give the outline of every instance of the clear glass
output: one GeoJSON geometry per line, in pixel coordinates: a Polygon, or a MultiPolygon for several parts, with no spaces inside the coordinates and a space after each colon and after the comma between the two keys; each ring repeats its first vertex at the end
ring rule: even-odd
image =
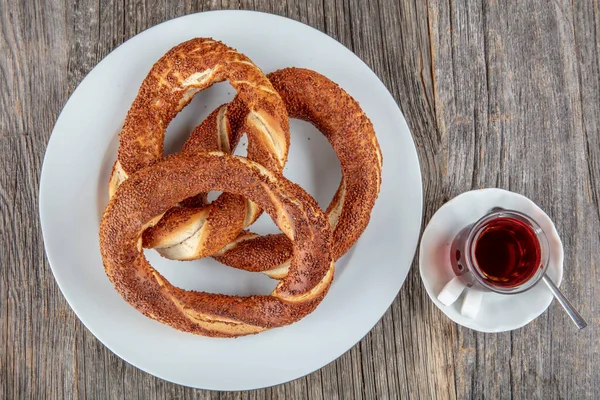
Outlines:
{"type": "Polygon", "coordinates": [[[486,215],[474,223],[461,230],[452,243],[450,255],[454,271],[468,286],[503,294],[514,294],[524,292],[538,283],[545,273],[549,260],[550,251],[547,237],[539,225],[530,217],[518,211],[494,208],[486,215]],[[533,275],[519,285],[508,287],[498,286],[490,282],[479,266],[475,254],[475,246],[480,235],[491,222],[501,218],[506,218],[516,220],[529,227],[537,239],[540,249],[540,264],[533,275]]]}

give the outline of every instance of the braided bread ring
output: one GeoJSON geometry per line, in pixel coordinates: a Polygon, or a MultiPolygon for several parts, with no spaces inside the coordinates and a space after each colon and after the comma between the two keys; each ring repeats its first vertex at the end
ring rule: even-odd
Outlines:
{"type": "MultiPolygon", "coordinates": [[[[327,78],[311,70],[295,68],[286,68],[267,75],[281,96],[291,117],[305,120],[314,124],[328,139],[339,158],[343,175],[341,183],[326,212],[333,231],[333,255],[336,260],[343,255],[353,246],[368,224],[371,211],[377,198],[381,182],[382,157],[372,124],[355,100],[336,84],[327,78]]],[[[262,271],[273,278],[282,279],[287,273],[292,255],[292,243],[283,235],[271,235],[261,236],[249,232],[245,232],[213,256],[216,260],[233,267],[255,272],[262,271]]],[[[188,140],[196,143],[208,139],[197,136],[213,134],[205,130],[195,130],[188,140]]],[[[169,236],[169,232],[163,232],[164,236],[169,236]]]]}
{"type": "Polygon", "coordinates": [[[331,232],[326,217],[313,198],[301,188],[287,180],[279,173],[271,172],[262,166],[247,159],[218,152],[190,155],[182,153],[170,156],[150,167],[140,170],[121,185],[109,203],[103,215],[100,227],[100,247],[106,273],[122,297],[144,315],[183,331],[209,336],[232,337],[255,333],[293,323],[314,310],[329,289],[334,273],[334,264],[331,252],[331,232]],[[197,193],[217,190],[238,194],[253,200],[270,215],[283,232],[293,241],[294,251],[289,273],[277,286],[270,295],[241,297],[182,290],[173,286],[158,272],[151,267],[142,252],[141,241],[142,231],[175,204],[197,193]]]}
{"type": "MultiPolygon", "coordinates": [[[[333,82],[324,76],[311,70],[295,68],[286,68],[267,75],[269,79],[282,98],[286,106],[289,116],[310,122],[325,135],[335,151],[341,164],[342,178],[340,185],[326,211],[333,233],[333,256],[336,261],[349,250],[367,227],[372,209],[378,196],[381,182],[382,155],[372,124],[359,105],[350,95],[333,82]]],[[[232,267],[253,271],[263,271],[272,278],[281,279],[287,275],[292,257],[292,247],[288,239],[283,235],[268,235],[262,237],[245,231],[232,243],[219,252],[215,259],[232,267]]]]}
{"type": "MultiPolygon", "coordinates": [[[[229,135],[234,133],[226,126],[233,125],[242,125],[249,138],[248,157],[275,171],[281,171],[287,159],[289,143],[289,124],[285,108],[279,96],[263,73],[245,56],[219,42],[210,39],[196,38],[180,44],[168,51],[153,67],[143,82],[126,118],[120,137],[118,159],[113,168],[109,185],[109,196],[113,195],[119,185],[133,173],[160,160],[163,156],[164,131],[175,115],[189,103],[195,94],[217,82],[228,80],[238,93],[237,98],[247,111],[234,110],[231,114],[228,106],[226,118],[220,118],[222,114],[215,116],[213,126],[223,125],[222,134],[229,135]]],[[[189,240],[179,240],[159,251],[167,257],[181,259],[195,259],[214,253],[235,238],[243,228],[248,226],[258,218],[260,211],[256,206],[239,197],[225,195],[216,202],[204,209],[193,213],[188,211],[179,216],[179,220],[167,226],[174,228],[192,220],[195,229],[191,233],[185,228],[179,230],[189,240]],[[236,214],[225,218],[222,214],[228,211],[236,214]]],[[[224,145],[228,140],[221,140],[219,145],[224,145]]]]}

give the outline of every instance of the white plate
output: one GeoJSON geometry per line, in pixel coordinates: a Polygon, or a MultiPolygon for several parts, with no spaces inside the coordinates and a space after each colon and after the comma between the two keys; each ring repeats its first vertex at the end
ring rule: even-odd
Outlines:
{"type": "MultiPolygon", "coordinates": [[[[53,272],[62,292],[79,318],[97,338],[120,357],[141,369],[166,380],[193,387],[223,390],[253,389],[278,384],[300,377],[329,363],[357,343],[374,325],[393,301],[406,277],[414,255],[420,228],[422,205],[421,177],[415,147],[405,120],[392,97],[378,78],[357,56],[328,36],[303,24],[277,16],[247,11],[221,11],[191,15],[163,23],[136,36],[115,50],[95,67],[74,92],[57,121],[45,156],[40,185],[40,216],[46,250],[53,272]],[[358,100],[373,123],[384,154],[383,181],[380,194],[368,228],[354,248],[336,264],[336,276],[330,292],[315,312],[294,325],[239,339],[213,339],[182,333],[143,316],[121,298],[106,277],[99,252],[98,235],[100,215],[107,202],[108,175],[116,156],[118,131],[143,79],[155,61],[174,45],[194,37],[213,37],[243,52],[267,73],[286,66],[311,68],[331,78],[358,100]]],[[[323,136],[307,123],[292,121],[292,143],[285,175],[301,185],[324,206],[329,202],[339,184],[340,170],[335,154],[323,136]]],[[[228,268],[208,259],[184,263],[166,260],[147,250],[149,261],[174,284],[184,288],[243,295],[269,293],[276,283],[261,274],[254,274],[228,268]]],[[[168,126],[166,150],[176,152],[193,127],[219,104],[229,101],[233,96],[232,88],[223,82],[203,92],[168,126]]],[[[268,218],[262,218],[253,229],[261,233],[273,231],[274,226],[268,218]]]]}
{"type": "Polygon", "coordinates": [[[484,293],[480,310],[474,319],[461,315],[460,310],[464,293],[456,302],[449,306],[442,304],[437,297],[444,286],[454,275],[450,261],[450,251],[451,243],[461,229],[473,223],[488,213],[491,208],[498,207],[523,212],[535,220],[547,236],[550,249],[550,259],[546,274],[559,286],[562,279],[563,269],[563,248],[560,238],[552,221],[545,212],[529,199],[522,195],[501,189],[490,188],[466,192],[454,198],[442,206],[432,218],[424,231],[421,241],[419,263],[421,276],[428,295],[440,310],[455,322],[468,328],[484,332],[501,332],[517,329],[529,323],[545,311],[551,303],[553,296],[542,280],[527,292],[511,295],[492,293],[484,293]]]}

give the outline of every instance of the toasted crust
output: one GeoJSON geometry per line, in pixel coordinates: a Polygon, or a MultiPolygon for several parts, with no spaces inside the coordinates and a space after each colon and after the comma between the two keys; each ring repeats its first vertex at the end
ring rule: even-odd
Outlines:
{"type": "MultiPolygon", "coordinates": [[[[329,79],[311,70],[295,68],[286,68],[267,75],[269,79],[282,98],[290,116],[310,122],[325,135],[338,155],[341,165],[343,177],[339,187],[327,209],[327,215],[333,231],[333,253],[336,260],[345,254],[356,242],[368,224],[371,212],[379,192],[381,180],[382,156],[373,126],[358,104],[350,95],[329,79]]],[[[280,279],[287,273],[292,255],[292,245],[284,235],[270,235],[263,237],[252,234],[242,233],[240,237],[212,256],[219,261],[233,267],[250,271],[263,271],[273,278],[280,279]]],[[[212,149],[206,145],[214,136],[210,129],[195,129],[187,143],[204,144],[204,149],[212,149]]],[[[174,230],[170,230],[163,226],[158,226],[153,229],[159,231],[165,240],[176,236],[174,230]]],[[[224,218],[232,214],[220,213],[224,218]]],[[[186,241],[182,241],[182,246],[187,245],[186,241]]],[[[231,218],[231,224],[236,218],[231,218]]]]}
{"type": "MultiPolygon", "coordinates": [[[[117,187],[133,173],[158,161],[163,157],[163,144],[165,130],[174,116],[189,103],[195,94],[217,82],[228,80],[238,93],[235,100],[227,107],[223,106],[211,114],[197,130],[196,139],[188,142],[184,148],[184,152],[210,151],[229,151],[234,147],[242,131],[247,131],[249,140],[248,158],[262,164],[275,171],[281,171],[287,159],[289,144],[289,124],[286,110],[279,96],[263,73],[244,55],[213,39],[197,38],[177,45],[156,62],[145,79],[128,113],[121,132],[118,159],[114,166],[109,185],[109,194],[113,196],[117,187]]],[[[144,246],[157,247],[164,256],[176,259],[195,259],[214,253],[231,241],[246,227],[253,223],[260,214],[260,209],[239,196],[223,196],[208,207],[208,216],[202,217],[207,211],[199,208],[195,217],[182,208],[168,213],[161,224],[144,235],[144,246]],[[164,235],[162,227],[173,228],[168,235],[164,235]],[[201,226],[196,226],[199,219],[203,222],[201,226]]]]}
{"type": "MultiPolygon", "coordinates": [[[[333,255],[336,260],[346,253],[358,239],[368,224],[371,211],[378,196],[381,180],[382,156],[372,124],[358,104],[352,97],[331,80],[311,70],[295,68],[286,68],[267,75],[283,99],[290,116],[310,122],[324,134],[336,152],[340,161],[343,176],[339,187],[326,212],[333,231],[333,255]]],[[[284,235],[271,235],[263,237],[245,233],[240,236],[241,240],[234,241],[213,257],[219,261],[233,267],[250,271],[263,271],[273,278],[280,279],[286,275],[292,256],[292,245],[284,235]]],[[[199,140],[195,137],[196,131],[189,140],[199,140]]]]}
{"type": "Polygon", "coordinates": [[[303,189],[284,178],[280,173],[272,172],[252,161],[218,152],[191,155],[183,153],[167,157],[162,161],[137,172],[120,186],[104,212],[100,227],[100,247],[106,273],[124,299],[145,315],[182,331],[209,336],[231,337],[255,333],[292,323],[312,312],[326,294],[333,278],[333,257],[331,251],[332,238],[327,218],[315,201],[303,189]],[[241,297],[182,290],[173,286],[147,262],[139,245],[143,230],[158,217],[188,197],[211,190],[218,190],[250,198],[268,213],[293,240],[293,254],[288,274],[270,295],[241,297]]]}

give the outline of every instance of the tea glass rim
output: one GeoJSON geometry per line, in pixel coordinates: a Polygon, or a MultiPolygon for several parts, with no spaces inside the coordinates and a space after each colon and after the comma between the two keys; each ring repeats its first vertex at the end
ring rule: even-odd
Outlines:
{"type": "Polygon", "coordinates": [[[466,255],[467,261],[471,267],[471,274],[477,282],[484,288],[493,292],[501,294],[516,294],[524,292],[535,286],[541,279],[544,275],[549,263],[550,255],[548,239],[544,231],[534,219],[523,213],[515,210],[503,209],[497,207],[493,209],[474,223],[470,230],[465,243],[466,255]],[[491,285],[484,279],[484,275],[477,262],[474,254],[476,239],[488,222],[489,222],[502,216],[517,219],[527,224],[534,232],[540,246],[541,257],[540,264],[535,274],[529,279],[517,286],[508,288],[504,288],[491,285]]]}

